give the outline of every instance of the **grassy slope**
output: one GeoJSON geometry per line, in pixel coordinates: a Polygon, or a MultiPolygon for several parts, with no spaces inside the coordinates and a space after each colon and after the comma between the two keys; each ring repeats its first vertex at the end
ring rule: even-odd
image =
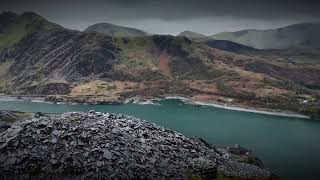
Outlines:
{"type": "Polygon", "coordinates": [[[128,63],[137,63],[138,60],[141,63],[146,63],[145,65],[151,62],[152,62],[152,57],[148,56],[148,50],[147,48],[151,46],[152,42],[151,42],[150,38],[146,37],[143,37],[139,38],[114,38],[114,42],[123,50],[123,57],[120,59],[122,60],[121,62],[125,64],[128,63]],[[140,58],[145,58],[147,60],[142,59],[140,58]],[[139,57],[139,58],[134,57],[136,56],[139,57]]]}
{"type": "Polygon", "coordinates": [[[44,30],[49,30],[58,26],[58,25],[49,22],[44,19],[36,14],[32,13],[23,13],[25,14],[15,16],[10,23],[6,25],[0,29],[0,49],[2,48],[6,48],[12,46],[17,43],[24,37],[29,33],[31,33],[41,26],[44,30]]]}
{"type": "Polygon", "coordinates": [[[2,32],[0,36],[0,48],[3,48],[11,46],[20,41],[28,32],[27,25],[28,23],[29,22],[24,19],[16,19],[14,22],[2,29],[2,32]]]}
{"type": "Polygon", "coordinates": [[[124,72],[131,76],[139,78],[141,75],[141,73],[147,75],[149,72],[149,77],[145,77],[147,78],[154,79],[161,78],[161,73],[156,63],[157,59],[153,56],[152,51],[152,41],[150,37],[137,37],[135,38],[114,38],[114,42],[121,50],[120,58],[120,62],[113,67],[119,71],[124,72]]]}

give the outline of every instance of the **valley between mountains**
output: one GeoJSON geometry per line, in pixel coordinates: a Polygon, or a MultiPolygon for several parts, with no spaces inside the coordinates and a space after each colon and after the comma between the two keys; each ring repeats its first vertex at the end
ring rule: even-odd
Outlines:
{"type": "Polygon", "coordinates": [[[184,36],[154,35],[118,26],[106,26],[117,29],[100,32],[91,29],[84,32],[66,29],[34,13],[17,14],[9,12],[0,14],[0,92],[7,95],[22,96],[45,96],[48,101],[61,102],[71,102],[95,104],[114,104],[123,103],[126,99],[138,96],[145,99],[160,98],[170,95],[182,96],[197,101],[225,103],[246,107],[264,108],[293,111],[319,118],[320,114],[320,50],[315,48],[268,49],[256,49],[229,41],[218,41],[184,36]]]}

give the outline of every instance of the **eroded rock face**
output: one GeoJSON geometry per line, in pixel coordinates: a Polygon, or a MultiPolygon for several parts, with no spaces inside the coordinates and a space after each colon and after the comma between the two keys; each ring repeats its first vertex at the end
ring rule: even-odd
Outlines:
{"type": "Polygon", "coordinates": [[[10,73],[17,76],[21,74],[21,72],[28,74],[32,71],[40,68],[37,66],[43,66],[42,74],[50,76],[65,76],[67,80],[72,80],[93,74],[98,74],[110,70],[110,66],[115,62],[116,55],[119,50],[112,42],[111,37],[101,35],[93,33],[85,33],[85,34],[75,31],[60,28],[49,31],[37,31],[29,35],[23,39],[16,45],[14,49],[8,49],[14,51],[1,58],[6,58],[13,59],[14,63],[10,68],[10,73]],[[30,56],[24,56],[24,54],[30,54],[30,56]]]}
{"type": "Polygon", "coordinates": [[[215,146],[209,145],[201,140],[188,138],[171,130],[162,128],[151,123],[127,116],[104,113],[97,113],[92,111],[88,113],[68,113],[37,118],[13,124],[10,128],[0,134],[0,179],[14,179],[41,178],[46,179],[50,178],[57,179],[95,179],[99,178],[106,179],[188,179],[191,175],[205,179],[214,179],[218,174],[255,179],[270,177],[271,173],[265,169],[251,165],[224,159],[215,146]]]}

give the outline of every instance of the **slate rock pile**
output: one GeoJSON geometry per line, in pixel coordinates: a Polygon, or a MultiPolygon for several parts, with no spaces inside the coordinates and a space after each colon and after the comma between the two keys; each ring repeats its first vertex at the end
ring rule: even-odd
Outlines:
{"type": "Polygon", "coordinates": [[[66,113],[59,115],[53,115],[25,120],[12,124],[10,128],[0,134],[0,179],[121,179],[187,179],[191,177],[200,177],[204,179],[214,179],[219,174],[224,174],[230,176],[239,176],[254,179],[271,176],[269,171],[252,165],[240,163],[230,160],[225,160],[215,147],[195,138],[189,138],[171,130],[163,128],[151,123],[128,116],[90,111],[90,113],[66,113]]]}
{"type": "Polygon", "coordinates": [[[9,122],[3,121],[0,120],[0,133],[4,132],[6,129],[10,128],[10,126],[11,126],[9,122]]]}

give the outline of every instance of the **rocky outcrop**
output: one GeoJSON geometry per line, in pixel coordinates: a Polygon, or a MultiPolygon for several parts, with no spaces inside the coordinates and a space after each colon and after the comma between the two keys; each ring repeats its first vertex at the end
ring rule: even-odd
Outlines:
{"type": "Polygon", "coordinates": [[[4,132],[6,130],[9,128],[10,128],[10,123],[9,122],[1,121],[0,122],[0,133],[4,132]]]}
{"type": "Polygon", "coordinates": [[[0,135],[0,179],[28,179],[33,178],[50,179],[187,179],[193,177],[205,179],[213,179],[218,176],[234,176],[251,179],[270,178],[271,174],[268,170],[252,165],[237,162],[231,159],[224,159],[222,153],[223,149],[206,143],[202,140],[186,137],[178,133],[132,117],[91,111],[90,113],[68,113],[37,118],[16,123],[0,135]]]}
{"type": "Polygon", "coordinates": [[[20,81],[18,83],[25,81],[34,81],[44,79],[43,77],[61,80],[74,81],[90,75],[100,75],[111,70],[111,66],[116,60],[117,48],[113,45],[110,37],[96,34],[93,33],[89,34],[63,29],[57,29],[49,31],[38,31],[27,36],[16,45],[14,49],[6,49],[7,53],[3,53],[1,59],[10,59],[13,63],[9,70],[11,76],[18,77],[20,81]]]}

